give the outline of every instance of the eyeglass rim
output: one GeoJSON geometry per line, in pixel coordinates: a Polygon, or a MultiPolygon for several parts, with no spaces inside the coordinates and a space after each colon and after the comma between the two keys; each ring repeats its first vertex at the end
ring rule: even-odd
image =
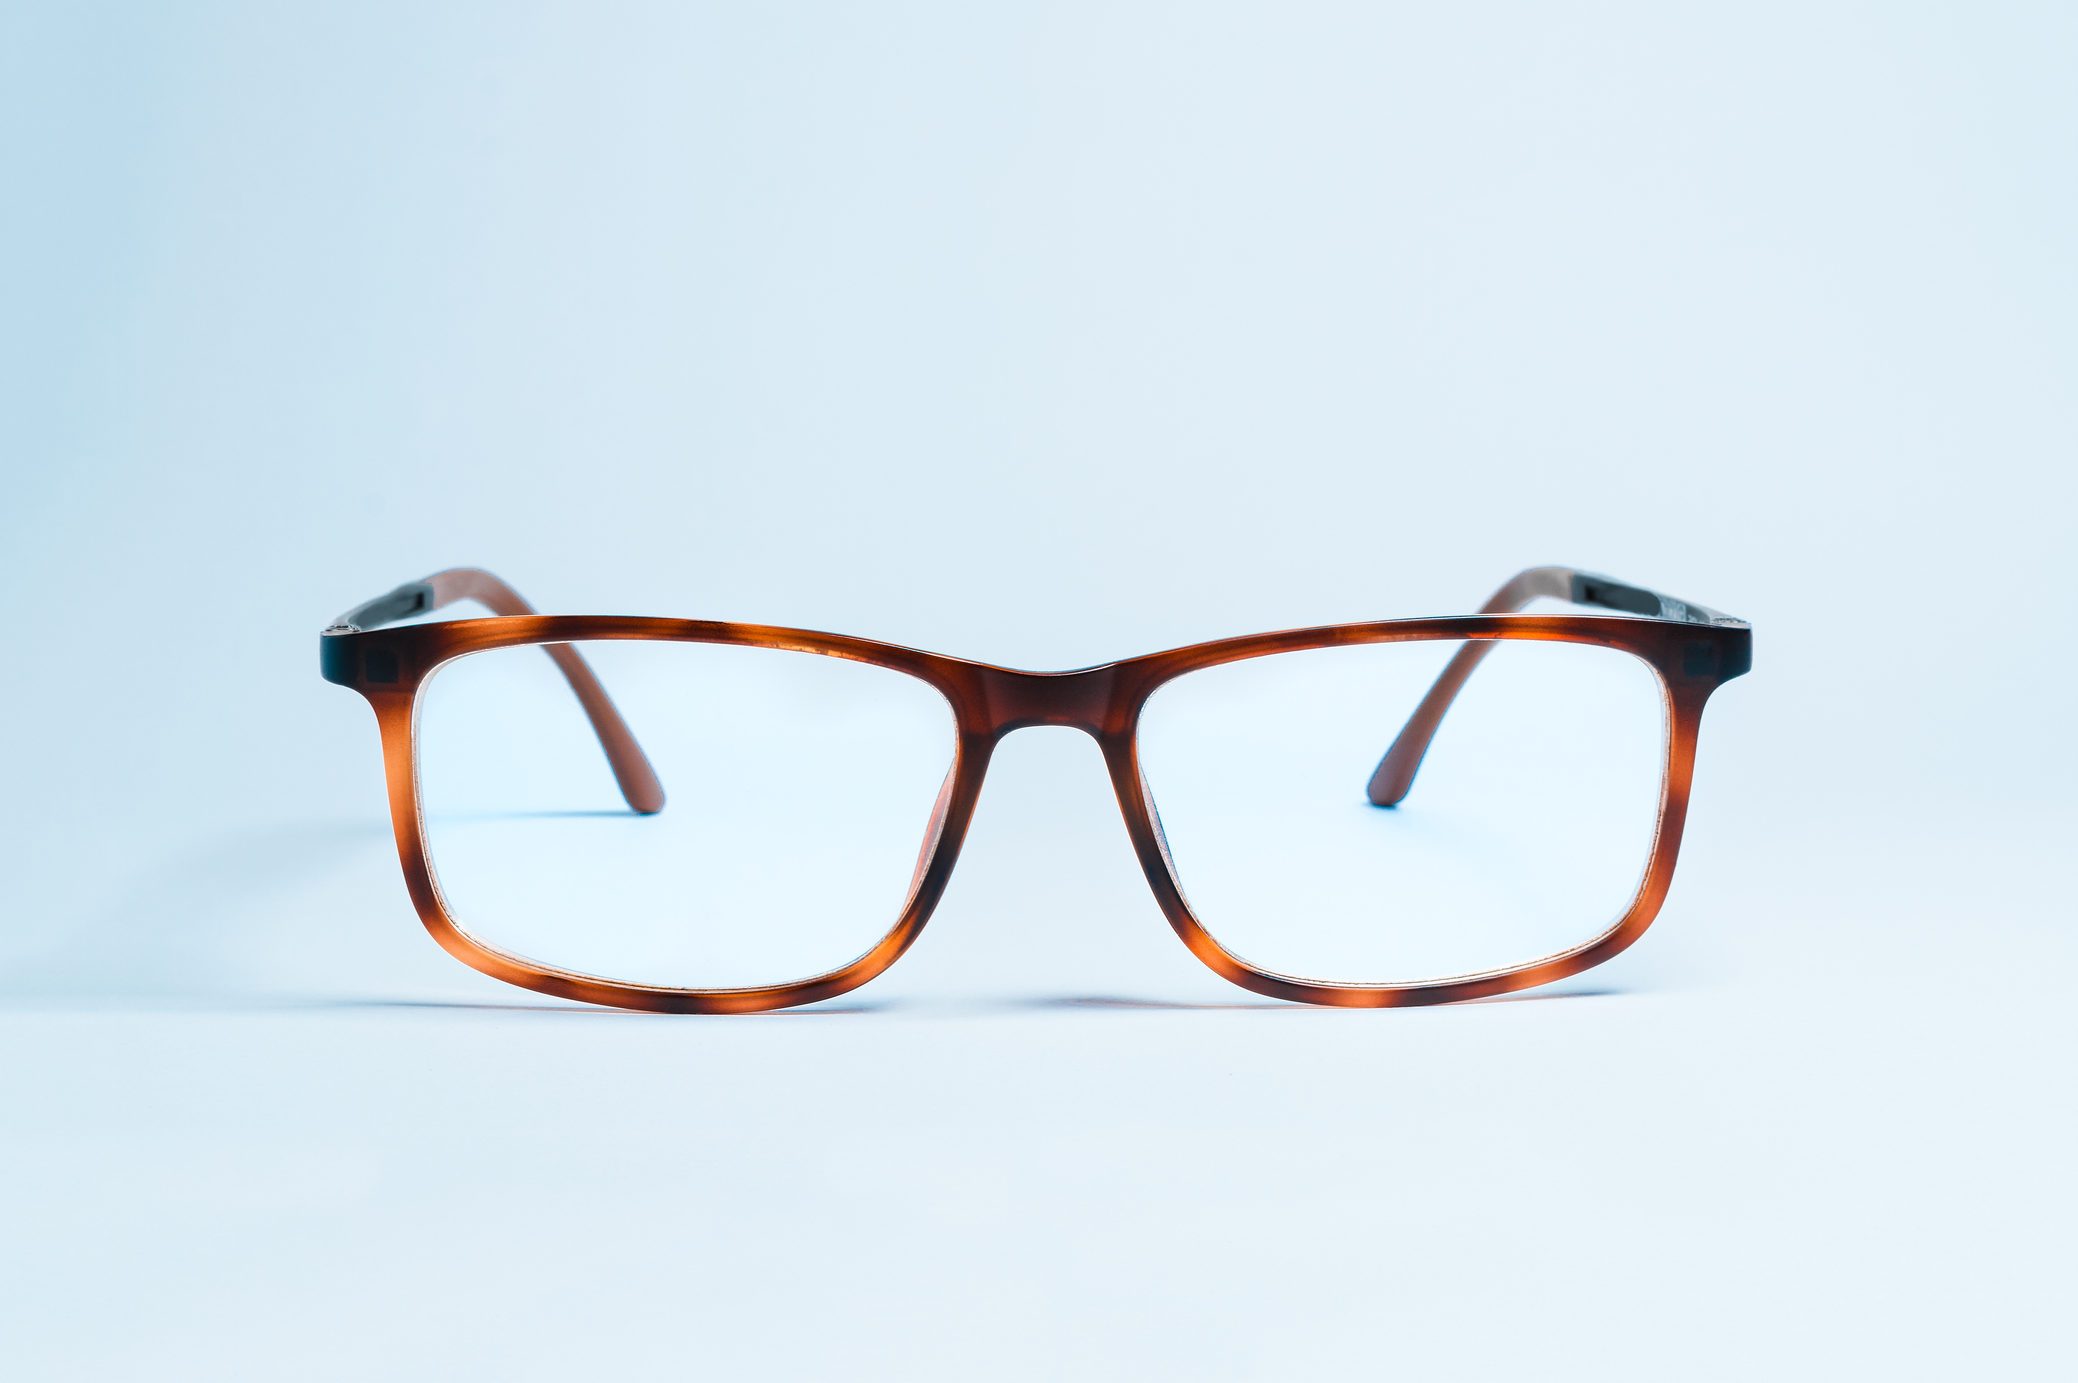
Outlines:
{"type": "Polygon", "coordinates": [[[1681,606],[1707,617],[1494,613],[1334,624],[1223,638],[1064,672],[1028,672],[853,636],[784,627],[659,617],[513,614],[368,629],[345,618],[321,634],[320,661],[324,678],[361,693],[378,717],[396,845],[413,904],[434,940],[460,961],[507,984],[582,1002],[658,1012],[729,1013],[788,1007],[837,997],[879,976],[914,944],[938,904],[960,854],[993,750],[1005,735],[1030,726],[1061,724],[1096,738],[1143,875],[1174,932],[1207,968],[1247,990],[1280,999],[1348,1007],[1422,1006],[1496,995],[1553,982],[1601,964],[1633,944],[1656,918],[1670,889],[1686,817],[1702,711],[1714,690],[1751,667],[1751,626],[1701,607],[1681,606]],[[957,731],[952,769],[910,897],[891,929],[872,949],[833,971],[788,983],[736,988],[678,988],[604,979],[514,956],[476,939],[455,922],[434,875],[419,796],[416,733],[417,695],[435,669],[458,658],[499,648],[568,645],[613,640],[684,642],[785,650],[850,659],[909,674],[937,688],[952,706],[957,731]],[[1437,640],[1477,643],[1536,640],[1600,646],[1633,654],[1653,669],[1666,699],[1666,759],[1656,832],[1637,893],[1622,917],[1590,942],[1516,966],[1435,980],[1385,984],[1333,984],[1260,968],[1221,946],[1187,903],[1140,768],[1137,735],[1140,712],[1155,689],[1191,672],[1253,658],[1332,647],[1437,640]]]}

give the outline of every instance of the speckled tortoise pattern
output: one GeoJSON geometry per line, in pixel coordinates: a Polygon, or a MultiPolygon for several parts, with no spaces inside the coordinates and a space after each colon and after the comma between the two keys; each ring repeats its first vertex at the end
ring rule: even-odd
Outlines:
{"type": "Polygon", "coordinates": [[[363,694],[378,718],[396,841],[410,895],[433,938],[463,963],[514,985],[588,1003],[667,1012],[746,1012],[810,1003],[843,994],[882,973],[916,940],[947,885],[974,811],[992,752],[1005,735],[1028,726],[1065,726],[1085,731],[1100,745],[1124,821],[1149,885],[1178,937],[1211,969],[1248,990],[1286,1000],[1355,1007],[1433,1004],[1500,994],[1557,981],[1609,960],[1642,936],[1667,897],[1682,834],[1702,711],[1713,691],[1750,669],[1751,631],[1745,622],[1623,582],[1563,567],[1537,567],[1514,576],[1474,615],[1336,625],[1235,637],[1071,671],[1024,672],[847,636],[765,626],[647,617],[539,615],[510,585],[482,569],[452,569],[402,586],[343,615],[320,635],[320,665],[325,679],[363,694]],[[554,661],[590,720],[629,807],[644,815],[665,810],[664,786],[608,694],[573,642],[598,640],[657,640],[785,649],[861,661],[911,674],[938,689],[952,705],[957,727],[956,758],[925,830],[907,904],[891,931],[865,955],[835,970],[785,985],[688,990],[617,982],[547,967],[484,945],[455,924],[437,885],[421,820],[414,735],[416,697],[431,672],[451,659],[490,649],[537,644],[554,661]],[[1639,889],[1621,919],[1589,942],[1521,966],[1421,983],[1371,986],[1321,983],[1256,968],[1222,947],[1200,924],[1185,899],[1138,763],[1135,726],[1150,692],[1178,676],[1227,662],[1307,649],[1416,640],[1465,641],[1381,758],[1367,790],[1371,803],[1389,808],[1408,794],[1428,747],[1456,695],[1496,640],[1543,640],[1602,646],[1634,654],[1654,669],[1664,694],[1669,732],[1657,831],[1639,889]],[[460,601],[474,601],[492,617],[385,627],[460,601]],[[1516,613],[1540,597],[1623,613],[1617,616],[1516,613]]]}

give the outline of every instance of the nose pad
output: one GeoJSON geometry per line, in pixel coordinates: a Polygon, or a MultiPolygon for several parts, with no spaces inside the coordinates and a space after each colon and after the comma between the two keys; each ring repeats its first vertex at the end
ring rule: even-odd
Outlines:
{"type": "Polygon", "coordinates": [[[908,897],[913,899],[928,863],[934,854],[941,836],[953,788],[955,769],[949,768],[942,783],[916,859],[908,889],[908,897]]]}

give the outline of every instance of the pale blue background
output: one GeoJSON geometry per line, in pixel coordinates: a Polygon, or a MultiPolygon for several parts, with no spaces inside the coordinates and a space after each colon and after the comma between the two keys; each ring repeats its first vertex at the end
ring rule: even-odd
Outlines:
{"type": "Polygon", "coordinates": [[[1304,1369],[1446,1377],[2062,1376],[2072,1228],[2071,604],[2078,359],[2078,12],[2060,4],[109,6],[13,2],[0,9],[0,585],[7,597],[0,1015],[0,1340],[21,1378],[546,1377],[626,1368],[805,1377],[1289,1378],[1304,1369]],[[1759,665],[1712,706],[1681,880],[1647,942],[1554,998],[1385,1014],[1261,1005],[1193,962],[1146,897],[1086,740],[1038,731],[1005,746],[948,902],[901,966],[831,1009],[768,1018],[674,1020],[567,1009],[476,977],[425,939],[395,876],[368,713],[315,675],[315,632],[337,610],[434,567],[489,564],[551,608],[803,623],[1042,668],[1278,625],[1467,609],[1517,566],[1549,560],[1602,568],[1754,619],[1759,665]]]}

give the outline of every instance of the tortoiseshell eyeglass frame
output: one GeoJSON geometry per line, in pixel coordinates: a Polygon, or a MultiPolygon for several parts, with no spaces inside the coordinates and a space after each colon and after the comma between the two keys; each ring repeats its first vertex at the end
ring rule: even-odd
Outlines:
{"type": "Polygon", "coordinates": [[[1122,816],[1148,883],[1177,936],[1208,967],[1244,989],[1285,1000],[1352,1007],[1423,1005],[1479,998],[1546,984],[1591,968],[1622,952],[1643,934],[1668,896],[1683,830],[1702,710],[1715,689],[1751,668],[1751,630],[1745,622],[1629,584],[1563,567],[1537,567],[1516,575],[1475,615],[1336,625],[1230,638],[1071,671],[1024,672],[847,636],[765,626],[646,617],[540,615],[506,583],[481,569],[455,568],[406,585],[350,611],[321,633],[320,662],[324,679],[362,693],[378,717],[396,841],[410,895],[431,935],[452,955],[485,974],[524,988],[594,1004],[667,1012],[747,1012],[811,1003],[843,994],[879,975],[915,942],[950,880],[995,745],[1020,727],[1066,726],[1091,734],[1102,750],[1122,816]],[[644,815],[665,809],[664,786],[575,643],[604,640],[655,640],[782,649],[860,661],[910,674],[938,689],[952,706],[957,728],[956,759],[926,826],[906,907],[872,950],[839,968],[791,983],[747,988],[689,989],[618,982],[540,965],[483,944],[458,926],[440,895],[421,819],[414,737],[417,695],[433,670],[458,657],[497,648],[540,645],[561,671],[595,730],[628,805],[644,815]],[[1223,948],[1195,918],[1185,898],[1138,762],[1136,727],[1147,697],[1166,682],[1202,668],[1279,653],[1360,644],[1438,640],[1464,641],[1379,763],[1366,789],[1372,804],[1391,808],[1409,793],[1427,747],[1458,691],[1497,640],[1542,640],[1601,646],[1633,654],[1654,669],[1664,693],[1668,734],[1657,830],[1639,887],[1625,913],[1592,941],[1515,967],[1412,984],[1332,984],[1259,969],[1223,948]],[[464,599],[493,611],[491,617],[388,626],[464,599]],[[1539,597],[1623,612],[1620,616],[1517,613],[1539,597]]]}

